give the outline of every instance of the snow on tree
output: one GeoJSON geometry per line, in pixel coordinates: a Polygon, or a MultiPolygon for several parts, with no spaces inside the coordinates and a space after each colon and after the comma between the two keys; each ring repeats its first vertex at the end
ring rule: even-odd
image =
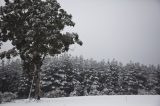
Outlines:
{"type": "Polygon", "coordinates": [[[22,68],[20,64],[20,61],[19,60],[7,62],[7,64],[3,59],[1,63],[2,63],[2,64],[0,68],[0,90],[2,93],[7,92],[13,92],[13,93],[17,92],[19,84],[20,77],[18,76],[20,76],[22,71],[21,72],[22,68]]]}
{"type": "Polygon", "coordinates": [[[158,95],[159,94],[160,96],[160,65],[157,66],[157,72],[156,70],[157,74],[156,73],[157,77],[157,81],[156,85],[157,85],[155,88],[155,89],[158,95]]]}
{"type": "Polygon", "coordinates": [[[125,66],[125,70],[123,79],[122,83],[122,87],[126,93],[127,94],[138,94],[138,90],[140,89],[144,89],[147,83],[146,77],[145,70],[142,69],[139,63],[130,63],[125,66]]]}
{"type": "Polygon", "coordinates": [[[79,39],[78,34],[74,33],[62,33],[62,30],[67,26],[73,26],[76,24],[71,20],[72,16],[65,11],[56,0],[5,0],[5,6],[1,6],[0,25],[0,43],[5,42],[9,40],[12,44],[14,46],[11,50],[0,53],[0,57],[3,58],[5,57],[9,59],[10,58],[19,55],[23,61],[23,69],[27,71],[29,72],[27,73],[32,73],[30,77],[34,76],[35,78],[35,97],[40,100],[40,76],[41,68],[44,58],[48,55],[53,56],[69,50],[69,46],[72,44],[78,43],[78,44],[82,45],[82,43],[79,39]]]}

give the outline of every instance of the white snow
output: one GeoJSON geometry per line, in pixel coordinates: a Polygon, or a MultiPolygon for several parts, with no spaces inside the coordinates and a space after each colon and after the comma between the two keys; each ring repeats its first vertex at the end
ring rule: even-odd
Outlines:
{"type": "Polygon", "coordinates": [[[123,95],[116,96],[118,95],[114,96],[89,96],[73,97],[55,98],[41,98],[41,100],[39,101],[32,100],[30,101],[26,99],[21,100],[17,100],[13,102],[0,104],[0,106],[160,106],[160,96],[156,95],[140,95],[136,96],[132,95],[129,96],[123,95]]]}

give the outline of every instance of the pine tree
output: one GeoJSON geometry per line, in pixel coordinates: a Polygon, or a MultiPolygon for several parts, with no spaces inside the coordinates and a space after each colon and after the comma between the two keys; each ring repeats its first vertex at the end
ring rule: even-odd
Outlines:
{"type": "Polygon", "coordinates": [[[0,90],[2,93],[7,92],[14,92],[12,93],[18,92],[18,88],[19,84],[20,76],[22,73],[21,74],[22,70],[22,67],[20,66],[20,62],[19,60],[13,61],[6,63],[3,59],[2,61],[2,66],[0,68],[0,90]]]}
{"type": "Polygon", "coordinates": [[[157,94],[160,95],[160,65],[158,65],[157,69],[156,73],[157,71],[157,79],[156,88],[155,86],[157,94]]]}

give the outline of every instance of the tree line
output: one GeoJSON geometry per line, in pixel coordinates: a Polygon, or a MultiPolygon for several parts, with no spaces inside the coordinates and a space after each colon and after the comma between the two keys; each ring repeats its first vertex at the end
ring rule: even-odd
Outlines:
{"type": "MultiPolygon", "coordinates": [[[[63,55],[52,57],[47,57],[44,61],[41,70],[40,77],[41,75],[41,80],[40,84],[41,88],[41,97],[60,97],[77,96],[100,95],[156,95],[160,95],[160,65],[154,66],[156,65],[145,65],[138,63],[131,62],[124,65],[122,63],[115,60],[109,61],[98,61],[91,59],[84,59],[81,55],[80,57],[74,56],[67,54],[61,54],[63,55]]],[[[0,72],[0,92],[4,93],[5,92],[10,92],[18,94],[18,98],[27,98],[30,92],[30,96],[34,98],[35,93],[34,74],[32,71],[30,72],[23,70],[22,60],[18,59],[17,60],[7,61],[8,62],[1,61],[0,72]],[[32,89],[30,88],[32,84],[32,89]]]]}

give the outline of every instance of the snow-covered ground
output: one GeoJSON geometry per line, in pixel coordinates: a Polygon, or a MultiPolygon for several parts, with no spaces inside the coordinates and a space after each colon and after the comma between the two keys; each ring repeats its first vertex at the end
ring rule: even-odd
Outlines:
{"type": "Polygon", "coordinates": [[[134,96],[133,95],[129,96],[122,95],[118,96],[117,95],[115,96],[90,96],[78,97],[74,97],[56,98],[43,98],[39,101],[30,100],[32,101],[30,101],[26,99],[24,100],[17,100],[13,102],[0,104],[0,106],[33,106],[160,106],[160,96],[156,95],[155,96],[151,95],[147,96],[144,95],[134,96]]]}

